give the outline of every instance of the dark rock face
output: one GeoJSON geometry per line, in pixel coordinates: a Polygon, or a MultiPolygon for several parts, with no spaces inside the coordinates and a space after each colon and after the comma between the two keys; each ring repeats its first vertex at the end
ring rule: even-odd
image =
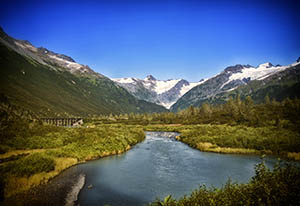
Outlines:
{"type": "Polygon", "coordinates": [[[174,104],[172,105],[171,110],[175,112],[179,110],[184,109],[189,105],[196,105],[198,101],[204,100],[217,94],[221,92],[232,88],[236,86],[236,84],[240,83],[242,82],[236,82],[232,84],[226,85],[224,86],[225,83],[229,81],[229,77],[231,76],[233,72],[241,72],[242,68],[239,64],[238,66],[228,67],[221,73],[218,75],[197,86],[193,88],[182,97],[174,104]]]}
{"type": "Polygon", "coordinates": [[[300,57],[299,57],[296,62],[300,62],[300,57]]]}
{"type": "Polygon", "coordinates": [[[149,75],[145,78],[150,81],[155,81],[157,79],[155,78],[151,75],[149,75]]]}
{"type": "Polygon", "coordinates": [[[272,65],[270,62],[268,62],[266,68],[270,68],[273,67],[273,63],[272,65]]]}
{"type": "Polygon", "coordinates": [[[59,54],[51,51],[43,47],[38,47],[40,48],[36,48],[38,49],[38,53],[41,55],[44,55],[46,57],[45,55],[51,55],[56,56],[60,58],[68,61],[76,63],[75,62],[75,60],[70,57],[63,54],[59,54]]]}
{"type": "Polygon", "coordinates": [[[224,71],[226,72],[237,73],[242,71],[243,67],[242,65],[238,64],[234,66],[230,66],[226,68],[225,69],[224,71]]]}
{"type": "Polygon", "coordinates": [[[10,41],[10,43],[13,38],[11,38],[6,34],[2,28],[1,26],[0,28],[0,37],[5,40],[8,41],[10,41]]]}
{"type": "Polygon", "coordinates": [[[235,88],[241,85],[245,84],[245,82],[239,79],[235,80],[233,80],[231,81],[222,88],[221,91],[227,91],[231,89],[235,88]]]}
{"type": "Polygon", "coordinates": [[[243,80],[242,81],[246,83],[250,82],[251,80],[251,78],[249,77],[247,78],[243,78],[243,80]]]}
{"type": "MultiPolygon", "coordinates": [[[[144,86],[143,81],[144,80],[134,79],[132,80],[135,82],[131,83],[116,83],[119,85],[124,88],[138,99],[159,104],[158,98],[156,93],[150,89],[148,89],[144,86]]],[[[150,87],[151,89],[151,86],[150,87]]]]}

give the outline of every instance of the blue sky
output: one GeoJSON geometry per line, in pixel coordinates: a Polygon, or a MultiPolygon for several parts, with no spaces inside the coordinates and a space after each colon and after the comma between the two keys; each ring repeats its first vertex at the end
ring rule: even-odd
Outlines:
{"type": "Polygon", "coordinates": [[[274,64],[289,64],[295,61],[300,55],[300,2],[296,0],[274,1],[252,0],[226,1],[216,0],[206,1],[184,0],[136,0],[76,1],[34,1],[30,0],[24,1],[2,0],[0,11],[0,26],[10,35],[16,38],[29,40],[32,44],[38,47],[42,46],[58,53],[69,55],[81,64],[86,64],[96,71],[112,78],[127,77],[134,77],[143,78],[150,73],[158,79],[184,78],[190,81],[195,81],[212,76],[221,71],[227,66],[237,64],[250,64],[254,66],[268,61],[274,64]]]}

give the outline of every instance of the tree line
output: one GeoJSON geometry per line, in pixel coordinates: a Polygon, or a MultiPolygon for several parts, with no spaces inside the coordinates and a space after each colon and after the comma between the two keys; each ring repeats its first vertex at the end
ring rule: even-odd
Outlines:
{"type": "Polygon", "coordinates": [[[256,105],[249,95],[242,101],[238,95],[235,99],[231,98],[224,104],[214,105],[207,103],[202,104],[200,107],[195,107],[191,106],[176,113],[171,112],[147,114],[132,114],[134,113],[127,114],[103,116],[94,117],[92,120],[98,120],[103,123],[120,122],[131,124],[144,124],[142,125],[151,124],[214,124],[243,125],[254,127],[267,126],[287,127],[297,129],[300,122],[300,99],[286,99],[280,102],[273,100],[271,100],[267,95],[264,102],[256,105]]]}

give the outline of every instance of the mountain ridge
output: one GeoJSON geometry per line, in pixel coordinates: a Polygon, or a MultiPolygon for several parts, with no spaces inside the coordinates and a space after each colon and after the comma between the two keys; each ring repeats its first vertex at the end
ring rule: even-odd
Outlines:
{"type": "Polygon", "coordinates": [[[173,111],[178,111],[177,107],[181,104],[180,102],[183,97],[197,87],[200,90],[187,99],[194,106],[193,102],[200,98],[204,99],[211,98],[220,93],[229,92],[238,88],[239,86],[248,84],[251,81],[264,79],[288,68],[293,65],[282,66],[278,65],[274,66],[271,62],[265,62],[255,67],[248,64],[244,65],[238,64],[226,67],[223,71],[208,79],[201,79],[199,82],[193,83],[188,82],[187,80],[181,79],[158,80],[151,75],[147,75],[146,78],[142,79],[132,77],[112,79],[132,94],[139,99],[141,99],[159,104],[173,111]],[[162,86],[161,82],[166,83],[170,83],[166,86],[162,86]]]}
{"type": "Polygon", "coordinates": [[[34,112],[40,116],[85,116],[105,114],[115,114],[126,113],[163,112],[167,110],[161,106],[141,100],[137,99],[124,89],[103,75],[95,72],[87,66],[77,63],[72,58],[62,54],[58,54],[42,47],[38,48],[34,47],[29,41],[13,39],[2,30],[0,32],[0,80],[0,93],[8,99],[11,104],[15,105],[34,112]]]}
{"type": "Polygon", "coordinates": [[[22,55],[26,56],[35,60],[40,63],[48,66],[55,70],[59,69],[63,69],[77,75],[86,76],[103,77],[105,76],[92,70],[89,66],[77,63],[74,59],[64,54],[56,53],[43,47],[34,47],[29,41],[25,40],[19,40],[9,36],[5,33],[3,29],[0,28],[0,42],[22,55]]]}
{"type": "MultiPolygon", "coordinates": [[[[221,72],[213,77],[206,80],[206,82],[193,88],[179,99],[174,105],[169,109],[174,112],[187,108],[189,106],[201,106],[204,102],[215,103],[220,102],[224,102],[226,99],[220,100],[220,96],[224,95],[224,96],[228,97],[227,93],[233,92],[243,85],[247,85],[255,81],[261,81],[286,70],[290,68],[299,67],[300,63],[298,62],[285,66],[277,65],[275,66],[269,62],[254,67],[250,65],[242,65],[238,64],[234,66],[230,66],[226,68],[221,72]]],[[[257,100],[258,103],[261,100],[257,100]]],[[[250,96],[252,95],[248,93],[250,96]]]]}

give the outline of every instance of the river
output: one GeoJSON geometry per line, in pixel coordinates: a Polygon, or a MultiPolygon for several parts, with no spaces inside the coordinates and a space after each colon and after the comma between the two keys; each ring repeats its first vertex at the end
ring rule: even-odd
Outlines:
{"type": "MultiPolygon", "coordinates": [[[[162,198],[170,194],[176,198],[181,197],[202,185],[219,187],[225,184],[229,178],[234,182],[244,183],[249,181],[255,173],[253,166],[261,161],[260,157],[249,155],[238,155],[220,154],[203,152],[193,149],[181,142],[175,140],[176,133],[146,132],[146,139],[124,154],[108,157],[75,166],[81,173],[85,175],[85,184],[79,194],[77,204],[83,205],[109,205],[113,206],[132,205],[144,205],[154,200],[158,197],[162,198]]],[[[277,160],[273,158],[266,158],[265,162],[268,167],[272,167],[277,160]]]]}

